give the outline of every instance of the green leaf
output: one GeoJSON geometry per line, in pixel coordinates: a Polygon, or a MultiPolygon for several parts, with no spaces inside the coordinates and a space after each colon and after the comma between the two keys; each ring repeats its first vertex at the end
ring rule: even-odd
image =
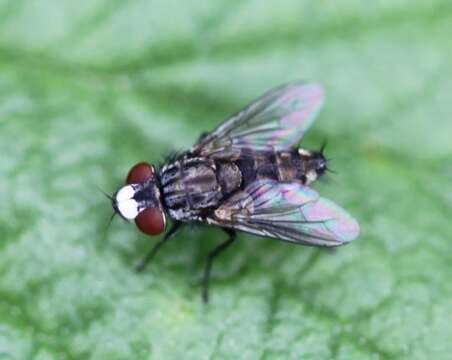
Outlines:
{"type": "Polygon", "coordinates": [[[451,242],[452,179],[451,62],[452,7],[450,1],[292,1],[156,1],[136,0],[28,1],[0,0],[0,198],[0,358],[193,359],[361,359],[366,358],[447,359],[452,351],[452,251],[451,242]],[[301,247],[245,235],[214,264],[210,305],[201,303],[199,282],[207,253],[225,237],[218,229],[185,230],[162,250],[144,274],[134,273],[133,266],[158,239],[146,237],[117,218],[106,232],[111,206],[95,186],[112,193],[123,181],[130,166],[141,159],[157,163],[170,151],[188,148],[202,131],[212,129],[225,117],[276,84],[299,79],[317,80],[327,87],[326,108],[302,145],[316,148],[326,137],[329,141],[327,152],[337,173],[314,187],[347,209],[361,222],[362,234],[354,243],[334,251],[301,247]]]}

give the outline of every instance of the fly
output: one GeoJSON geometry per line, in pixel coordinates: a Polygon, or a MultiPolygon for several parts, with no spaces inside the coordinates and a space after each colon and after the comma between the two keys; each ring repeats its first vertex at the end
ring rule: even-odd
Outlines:
{"type": "Polygon", "coordinates": [[[171,227],[139,264],[138,270],[142,270],[162,246],[176,234],[185,223],[200,223],[219,226],[228,236],[226,240],[209,253],[204,272],[202,297],[204,301],[208,302],[208,288],[211,269],[214,259],[236,240],[236,231],[277,239],[304,245],[330,247],[346,244],[358,236],[360,227],[355,219],[334,202],[320,196],[310,185],[328,170],[323,146],[318,152],[296,147],[313,123],[323,104],[325,91],[319,84],[298,82],[275,88],[227,119],[213,131],[203,135],[191,149],[176,157],[157,169],[153,165],[143,162],[136,165],[129,171],[125,185],[114,194],[112,202],[115,213],[128,220],[134,220],[138,228],[145,234],[156,235],[164,233],[167,225],[167,218],[172,220],[171,227]]]}

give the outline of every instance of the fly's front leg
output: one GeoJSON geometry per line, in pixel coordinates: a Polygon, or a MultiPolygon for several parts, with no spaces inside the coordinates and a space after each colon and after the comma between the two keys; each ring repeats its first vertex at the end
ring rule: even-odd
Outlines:
{"type": "Polygon", "coordinates": [[[181,222],[174,222],[171,228],[158,243],[153,246],[152,248],[146,255],[138,264],[136,267],[136,271],[139,272],[143,271],[148,264],[157,253],[158,251],[162,246],[164,244],[173,237],[180,228],[181,228],[182,224],[181,222]]]}
{"type": "Polygon", "coordinates": [[[207,303],[209,299],[209,291],[208,293],[209,285],[210,275],[213,262],[216,257],[226,249],[229,245],[233,243],[236,238],[236,231],[231,229],[222,228],[228,235],[228,239],[222,243],[209,253],[206,265],[204,271],[203,281],[202,286],[203,287],[202,292],[202,297],[204,302],[207,303]]]}

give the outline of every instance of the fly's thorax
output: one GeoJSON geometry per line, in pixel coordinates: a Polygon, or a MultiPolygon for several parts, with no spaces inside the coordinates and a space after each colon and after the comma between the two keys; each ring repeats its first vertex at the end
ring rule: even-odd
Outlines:
{"type": "Polygon", "coordinates": [[[223,195],[228,195],[230,194],[239,188],[242,182],[242,174],[239,168],[235,163],[231,162],[221,162],[217,164],[217,176],[223,195]]]}
{"type": "Polygon", "coordinates": [[[218,173],[220,169],[213,159],[202,157],[185,157],[161,167],[160,176],[161,186],[163,201],[165,206],[170,216],[176,220],[185,221],[198,219],[205,209],[216,207],[219,203],[223,196],[221,185],[218,178],[218,173]]]}

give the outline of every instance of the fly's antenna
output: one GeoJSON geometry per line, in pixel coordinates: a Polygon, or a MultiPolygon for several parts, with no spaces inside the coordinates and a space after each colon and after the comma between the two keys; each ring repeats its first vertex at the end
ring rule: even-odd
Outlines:
{"type": "MultiPolygon", "coordinates": [[[[104,237],[106,237],[108,231],[113,221],[113,220],[117,213],[115,210],[110,217],[106,225],[104,232],[104,237]]],[[[101,194],[102,194],[113,203],[114,203],[114,199],[113,196],[109,194],[98,186],[99,185],[95,185],[95,186],[101,194]]]]}
{"type": "Polygon", "coordinates": [[[106,197],[110,200],[113,201],[114,201],[114,200],[113,196],[109,194],[98,186],[99,185],[95,185],[95,186],[98,190],[100,192],[106,197]]]}
{"type": "Polygon", "coordinates": [[[326,170],[328,172],[336,175],[337,173],[337,171],[330,169],[332,168],[327,167],[326,170]]]}

